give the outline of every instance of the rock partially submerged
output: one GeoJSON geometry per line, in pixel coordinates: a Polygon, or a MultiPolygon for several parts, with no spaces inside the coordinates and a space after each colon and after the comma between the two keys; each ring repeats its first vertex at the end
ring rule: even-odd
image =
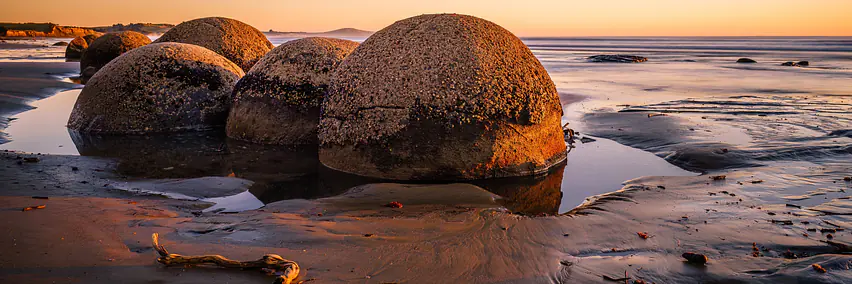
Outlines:
{"type": "Polygon", "coordinates": [[[630,55],[620,55],[599,55],[588,57],[589,62],[599,62],[620,63],[637,63],[646,62],[648,59],[645,57],[630,55]]]}
{"type": "Polygon", "coordinates": [[[330,168],[366,176],[403,180],[456,180],[529,175],[540,173],[565,161],[566,148],[561,129],[562,110],[555,86],[543,66],[517,37],[496,24],[471,16],[452,14],[431,14],[402,20],[374,34],[345,59],[332,76],[331,88],[324,102],[319,134],[321,162],[330,168]]]}
{"type": "Polygon", "coordinates": [[[169,132],[201,129],[224,125],[231,102],[232,87],[244,73],[237,65],[209,50],[198,46],[176,43],[163,43],[144,46],[123,54],[105,66],[91,78],[79,96],[69,119],[68,128],[84,132],[111,133],[138,133],[169,132]]]}
{"type": "Polygon", "coordinates": [[[754,60],[749,58],[740,58],[735,62],[740,63],[756,63],[758,62],[754,60]]]}
{"type": "Polygon", "coordinates": [[[233,19],[221,17],[209,17],[184,22],[172,28],[155,41],[159,43],[166,42],[175,42],[193,44],[207,48],[221,55],[235,63],[244,70],[249,70],[262,57],[274,47],[262,32],[247,24],[233,19]]]}
{"type": "Polygon", "coordinates": [[[801,67],[805,67],[809,66],[809,62],[807,61],[802,61],[796,62],[788,61],[790,62],[785,62],[780,65],[782,66],[801,67]]]}
{"type": "Polygon", "coordinates": [[[98,38],[91,43],[88,48],[84,51],[80,61],[81,77],[81,81],[85,84],[94,73],[112,60],[124,53],[131,50],[151,43],[151,40],[146,36],[140,33],[130,31],[106,34],[98,38]]]}
{"type": "Polygon", "coordinates": [[[322,101],[327,91],[331,73],[359,44],[348,40],[325,38],[305,38],[284,43],[272,50],[255,65],[237,84],[234,90],[234,104],[230,112],[227,127],[227,135],[233,138],[267,144],[317,144],[317,126],[319,122],[322,101]]]}
{"type": "Polygon", "coordinates": [[[97,33],[83,36],[79,36],[75,38],[67,45],[65,55],[65,59],[80,59],[85,51],[93,41],[103,34],[97,33]]]}
{"type": "Polygon", "coordinates": [[[55,43],[51,46],[68,46],[69,44],[68,42],[61,41],[59,42],[55,43]]]}

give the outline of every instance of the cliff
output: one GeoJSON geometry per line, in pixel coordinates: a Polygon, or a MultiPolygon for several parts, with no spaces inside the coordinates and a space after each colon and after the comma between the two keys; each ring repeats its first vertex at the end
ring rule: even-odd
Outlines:
{"type": "Polygon", "coordinates": [[[0,23],[0,36],[9,37],[67,37],[71,38],[79,36],[98,33],[96,31],[88,28],[60,26],[52,23],[0,23]]]}

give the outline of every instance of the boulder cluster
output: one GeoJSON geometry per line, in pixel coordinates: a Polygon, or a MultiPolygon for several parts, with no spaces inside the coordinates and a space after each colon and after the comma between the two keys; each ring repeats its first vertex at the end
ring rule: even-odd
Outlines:
{"type": "Polygon", "coordinates": [[[401,20],[371,36],[361,44],[347,40],[324,38],[303,38],[274,47],[260,31],[242,22],[225,18],[204,18],[183,22],[152,43],[137,33],[108,34],[93,42],[82,39],[88,49],[82,53],[81,69],[88,80],[72,111],[67,127],[79,132],[121,134],[148,134],[224,128],[230,138],[264,144],[281,145],[307,144],[319,146],[320,162],[328,168],[365,176],[397,180],[465,180],[540,174],[565,161],[566,148],[561,129],[562,108],[556,88],[543,66],[516,36],[492,22],[470,16],[454,14],[432,14],[401,20]]]}

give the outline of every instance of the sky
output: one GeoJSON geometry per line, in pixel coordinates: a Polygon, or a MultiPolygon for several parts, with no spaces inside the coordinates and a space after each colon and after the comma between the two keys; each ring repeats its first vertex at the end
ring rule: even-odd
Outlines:
{"type": "Polygon", "coordinates": [[[436,13],[458,13],[481,17],[501,25],[519,36],[799,36],[852,36],[852,0],[413,0],[300,0],[130,0],[88,0],[71,5],[69,1],[27,0],[1,0],[0,22],[49,22],[72,26],[97,26],[136,22],[165,23],[176,24],[199,17],[220,16],[237,19],[262,30],[319,32],[348,27],[376,31],[398,20],[421,14],[436,13]]]}

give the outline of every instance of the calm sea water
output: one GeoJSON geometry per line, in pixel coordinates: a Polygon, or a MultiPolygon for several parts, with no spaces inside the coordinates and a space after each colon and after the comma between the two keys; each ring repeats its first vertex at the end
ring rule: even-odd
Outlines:
{"type": "MultiPolygon", "coordinates": [[[[536,207],[533,213],[564,212],[581,203],[586,197],[619,189],[624,181],[643,176],[675,176],[717,172],[747,167],[772,166],[795,163],[797,168],[827,164],[852,167],[852,37],[713,37],[695,38],[673,37],[612,38],[523,38],[543,64],[556,84],[565,105],[564,121],[583,135],[598,140],[588,143],[577,142],[570,152],[567,165],[548,177],[499,182],[500,186],[485,182],[482,186],[511,200],[520,191],[535,191],[542,196],[556,196],[553,203],[536,207]],[[635,64],[591,63],[586,57],[600,54],[628,54],[648,57],[648,62],[635,64]],[[780,66],[787,61],[809,61],[809,67],[780,66]],[[754,64],[735,63],[742,56],[759,61],[754,64]],[[667,115],[649,118],[646,113],[667,115]]],[[[231,174],[256,181],[255,195],[264,202],[287,198],[311,198],[336,194],[359,181],[318,191],[316,185],[327,177],[316,167],[285,167],[279,173],[251,165],[311,160],[311,156],[273,149],[257,149],[253,146],[226,140],[219,134],[205,134],[204,143],[186,143],[199,138],[129,139],[70,135],[64,126],[79,89],[33,103],[38,109],[19,114],[6,131],[12,141],[0,148],[45,153],[115,157],[125,160],[125,174],[138,177],[188,177],[231,174]],[[165,148],[182,149],[163,153],[188,153],[184,156],[167,155],[143,162],[137,154],[140,146],[149,154],[165,148]],[[161,175],[151,175],[157,168],[177,168],[161,175]],[[244,159],[246,151],[259,154],[244,159]]],[[[0,50],[0,60],[61,60],[63,48],[44,47],[24,50],[0,50]]],[[[291,38],[269,38],[276,46],[291,38]]],[[[792,175],[779,171],[778,176],[793,179],[792,175]]]]}

